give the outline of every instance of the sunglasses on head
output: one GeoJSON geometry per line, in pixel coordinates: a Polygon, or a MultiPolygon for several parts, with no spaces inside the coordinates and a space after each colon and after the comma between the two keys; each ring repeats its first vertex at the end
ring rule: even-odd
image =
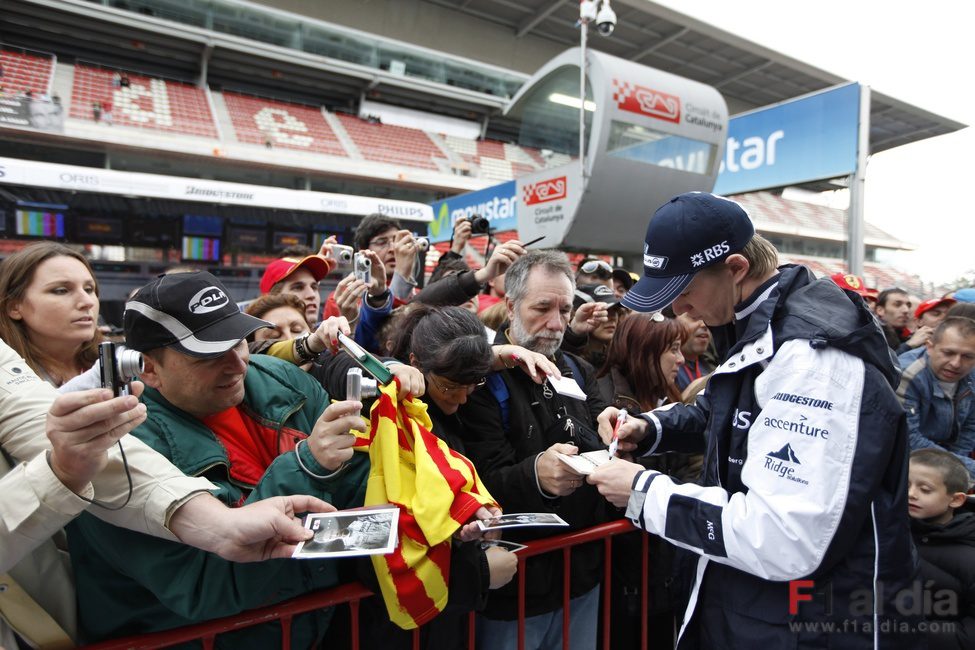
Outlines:
{"type": "Polygon", "coordinates": [[[584,263],[579,269],[581,273],[592,275],[601,269],[605,274],[612,275],[612,267],[607,262],[600,260],[591,260],[584,263]]]}

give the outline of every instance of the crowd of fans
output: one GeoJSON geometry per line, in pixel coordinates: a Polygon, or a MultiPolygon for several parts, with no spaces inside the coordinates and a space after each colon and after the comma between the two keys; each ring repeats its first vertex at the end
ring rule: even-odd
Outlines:
{"type": "MultiPolygon", "coordinates": [[[[496,246],[482,268],[468,268],[465,253],[471,224],[463,219],[455,225],[451,248],[422,290],[413,282],[419,243],[392,218],[372,214],[359,224],[355,250],[371,262],[368,281],[349,271],[323,302],[320,283],[340,267],[329,238],[319,251],[290,249],[268,265],[259,286],[261,294],[241,309],[206,271],[176,270],[137,289],[125,305],[123,344],[145,358],[134,392],[138,396],[112,398],[98,390],[99,285],[86,258],[73,249],[50,241],[31,245],[0,263],[0,339],[6,344],[0,386],[3,426],[29,401],[50,411],[45,429],[53,449],[44,454],[44,433],[32,434],[38,441],[21,449],[3,439],[4,455],[27,466],[27,478],[10,473],[2,479],[5,491],[14,480],[29,480],[32,464],[48,465],[52,479],[81,499],[54,526],[18,533],[19,520],[3,512],[1,570],[12,572],[21,558],[8,549],[7,535],[22,534],[39,541],[66,525],[74,587],[66,572],[32,596],[54,615],[67,636],[85,642],[171,628],[287,599],[354,578],[375,586],[371,564],[354,560],[242,562],[261,558],[175,528],[173,513],[201,490],[210,490],[227,511],[263,506],[287,514],[330,507],[318,501],[290,501],[286,507],[272,498],[307,494],[340,509],[362,506],[370,469],[367,455],[353,453],[354,434],[365,426],[371,400],[346,395],[346,375],[355,362],[336,343],[340,331],[383,359],[399,383],[399,397],[423,397],[433,430],[452,449],[469,458],[501,511],[558,513],[576,531],[625,514],[558,458],[606,448],[598,418],[608,406],[639,413],[683,402],[693,404],[726,357],[729,331],[670,309],[649,314],[631,312],[620,301],[639,276],[594,257],[572,267],[562,251],[528,249],[517,239],[496,246]],[[59,444],[52,418],[77,414],[73,430],[85,430],[81,443],[59,444]],[[587,396],[583,401],[553,391],[545,376],[572,378],[587,396]],[[110,505],[126,500],[118,482],[129,472],[133,486],[128,518],[114,515],[110,505]],[[109,489],[95,477],[109,465],[117,482],[109,489]],[[132,514],[167,495],[151,517],[132,514]],[[128,461],[109,451],[123,434],[128,461]]],[[[967,647],[975,640],[975,516],[966,497],[975,476],[975,303],[964,293],[920,300],[895,287],[876,292],[856,276],[831,278],[857,304],[867,304],[902,371],[896,393],[907,413],[910,447],[909,512],[924,565],[922,571],[936,586],[954,590],[960,605],[950,615],[951,633],[932,636],[932,647],[967,647]]],[[[464,526],[451,543],[449,606],[422,630],[424,648],[464,647],[468,611],[477,611],[477,648],[517,648],[516,557],[501,546],[483,546],[473,526],[464,526]]],[[[640,546],[622,540],[614,546],[612,594],[602,592],[603,545],[596,543],[576,548],[569,570],[572,648],[596,648],[601,598],[612,597],[613,647],[632,647],[640,623],[640,546]]],[[[563,558],[558,554],[529,558],[525,583],[526,648],[562,646],[563,558]]],[[[651,542],[650,587],[651,638],[661,648],[674,642],[687,596],[676,579],[680,557],[664,539],[651,542]]],[[[411,647],[412,636],[393,625],[378,597],[365,602],[361,614],[363,647],[411,647]]],[[[703,445],[649,456],[639,461],[679,481],[694,483],[701,477],[703,445]]],[[[348,632],[330,610],[321,610],[294,618],[291,643],[306,648],[348,632]]],[[[261,626],[219,638],[223,647],[273,648],[278,638],[277,627],[261,626]]],[[[299,534],[270,534],[266,557],[282,557],[299,534]]],[[[504,538],[519,543],[552,534],[552,528],[520,528],[504,538]]],[[[480,510],[479,519],[498,515],[498,508],[480,510]]],[[[9,628],[0,645],[14,647],[9,628]]],[[[6,622],[27,637],[31,630],[6,622]]]]}

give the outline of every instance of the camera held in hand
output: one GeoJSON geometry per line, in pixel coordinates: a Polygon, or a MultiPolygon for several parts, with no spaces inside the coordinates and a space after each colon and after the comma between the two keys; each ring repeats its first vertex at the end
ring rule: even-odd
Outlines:
{"type": "Polygon", "coordinates": [[[129,383],[140,375],[144,368],[143,356],[140,352],[128,349],[121,345],[109,341],[99,344],[100,378],[101,387],[112,390],[113,396],[129,395],[129,383]]]}
{"type": "Polygon", "coordinates": [[[330,246],[331,256],[336,262],[338,268],[347,269],[351,268],[354,255],[353,247],[340,244],[334,244],[330,246]]]}
{"type": "Polygon", "coordinates": [[[354,254],[353,263],[353,272],[356,280],[360,280],[366,284],[369,285],[371,281],[371,267],[372,263],[370,259],[360,252],[354,254]]]}
{"type": "Polygon", "coordinates": [[[414,237],[414,242],[418,251],[420,252],[424,252],[429,251],[430,243],[428,238],[423,236],[414,237]]]}
{"type": "Polygon", "coordinates": [[[476,235],[483,234],[488,234],[490,231],[490,220],[478,214],[474,214],[464,218],[471,223],[471,232],[476,235]]]}
{"type": "Polygon", "coordinates": [[[347,373],[346,392],[346,400],[362,401],[364,399],[375,397],[378,393],[377,381],[368,377],[364,377],[362,369],[358,367],[354,367],[349,369],[347,373]]]}

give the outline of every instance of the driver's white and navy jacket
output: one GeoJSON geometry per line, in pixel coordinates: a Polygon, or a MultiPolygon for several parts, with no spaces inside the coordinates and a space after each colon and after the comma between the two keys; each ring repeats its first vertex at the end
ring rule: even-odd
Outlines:
{"type": "Polygon", "coordinates": [[[695,405],[674,405],[642,415],[652,424],[640,454],[707,449],[702,484],[682,484],[650,470],[637,475],[627,513],[636,525],[700,556],[678,648],[708,649],[855,648],[923,648],[923,638],[907,632],[920,621],[908,606],[917,566],[910,535],[906,503],[907,443],[904,413],[891,387],[897,375],[880,328],[861,302],[827,280],[817,280],[803,267],[787,266],[736,309],[737,341],[695,405]]]}

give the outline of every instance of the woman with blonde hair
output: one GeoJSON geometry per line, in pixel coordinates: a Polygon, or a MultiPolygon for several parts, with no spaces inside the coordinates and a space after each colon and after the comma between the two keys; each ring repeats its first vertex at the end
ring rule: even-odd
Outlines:
{"type": "Polygon", "coordinates": [[[99,306],[98,285],[87,259],[80,253],[60,243],[45,241],[30,245],[6,258],[0,265],[0,337],[18,353],[39,376],[55,386],[59,386],[91,367],[98,358],[98,346],[102,339],[98,326],[99,306]]]}

